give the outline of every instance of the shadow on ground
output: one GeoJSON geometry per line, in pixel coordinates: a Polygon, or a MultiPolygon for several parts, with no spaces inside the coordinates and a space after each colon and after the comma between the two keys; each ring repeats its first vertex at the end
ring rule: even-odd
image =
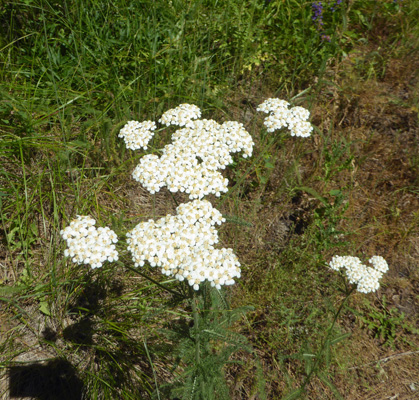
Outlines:
{"type": "Polygon", "coordinates": [[[9,367],[9,377],[10,399],[17,398],[28,397],[39,400],[82,400],[83,386],[82,382],[78,377],[72,365],[66,361],[61,359],[54,359],[45,364],[35,363],[31,365],[9,367]]]}

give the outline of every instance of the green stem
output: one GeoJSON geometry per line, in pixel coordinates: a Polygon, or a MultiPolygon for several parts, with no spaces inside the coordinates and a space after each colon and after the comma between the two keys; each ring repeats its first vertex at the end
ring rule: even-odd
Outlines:
{"type": "Polygon", "coordinates": [[[196,366],[198,367],[200,363],[200,344],[199,323],[199,314],[197,306],[198,301],[198,297],[196,291],[192,289],[193,291],[193,296],[191,300],[193,313],[195,334],[195,358],[196,366]]]}
{"type": "Polygon", "coordinates": [[[178,202],[171,191],[169,191],[170,196],[171,194],[172,199],[174,202],[177,208],[179,205],[179,203],[178,202]]]}
{"type": "Polygon", "coordinates": [[[164,290],[178,297],[184,297],[182,294],[167,287],[163,285],[147,275],[142,273],[137,269],[124,264],[124,267],[132,271],[150,281],[164,290]]]}
{"type": "Polygon", "coordinates": [[[310,381],[311,377],[316,370],[321,360],[321,356],[323,353],[325,349],[331,335],[336,322],[343,308],[343,307],[350,296],[356,288],[356,286],[355,286],[350,289],[335,315],[331,325],[329,329],[325,339],[322,344],[321,348],[316,357],[313,367],[301,386],[301,390],[304,391],[305,388],[310,381]]]}

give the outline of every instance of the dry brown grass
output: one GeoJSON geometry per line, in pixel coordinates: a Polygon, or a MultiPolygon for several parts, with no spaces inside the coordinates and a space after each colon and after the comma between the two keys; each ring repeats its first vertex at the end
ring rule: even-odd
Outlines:
{"type": "MultiPolygon", "coordinates": [[[[380,52],[380,42],[374,41],[374,34],[379,38],[392,33],[378,23],[369,45],[354,50],[352,55],[328,73],[334,85],[324,88],[312,112],[314,124],[331,140],[344,138],[351,143],[351,151],[354,158],[351,170],[338,174],[328,183],[315,180],[322,162],[321,157],[324,140],[318,136],[303,150],[292,146],[287,148],[288,157],[278,157],[268,185],[250,195],[248,208],[244,200],[239,207],[253,227],[236,233],[236,247],[241,258],[252,267],[244,272],[243,289],[237,288],[236,293],[240,299],[250,287],[266,284],[261,276],[273,268],[281,268],[276,263],[275,256],[295,233],[296,220],[290,221],[290,215],[304,220],[313,209],[317,201],[304,193],[294,202],[286,191],[286,176],[292,166],[291,156],[299,154],[302,182],[309,182],[320,194],[331,189],[349,187],[349,205],[340,228],[351,233],[354,254],[381,254],[389,263],[390,269],[377,296],[371,302],[379,310],[384,296],[387,310],[394,308],[403,313],[413,329],[419,329],[419,195],[419,53],[405,48],[394,48],[385,55],[385,65],[375,66],[381,72],[371,76],[365,76],[359,66],[368,63],[374,50],[380,52]]],[[[342,329],[353,332],[351,338],[338,347],[335,354],[338,364],[333,369],[334,383],[346,400],[419,399],[419,334],[402,330],[398,331],[394,346],[389,346],[352,315],[347,314],[340,322],[342,329]]],[[[268,398],[281,399],[285,389],[285,377],[269,345],[256,336],[260,334],[269,340],[271,297],[264,298],[258,290],[252,289],[261,307],[253,316],[257,329],[248,333],[258,352],[267,382],[268,398]]],[[[308,388],[307,399],[335,399],[333,393],[319,380],[313,379],[308,388]]],[[[234,399],[246,399],[250,392],[241,380],[241,388],[236,387],[234,399]]],[[[350,304],[356,310],[362,310],[363,296],[355,295],[350,304]]],[[[252,101],[255,105],[270,95],[254,90],[252,101]]],[[[287,374],[299,381],[296,371],[290,363],[287,374]]],[[[233,101],[239,105],[240,95],[233,101]]]]}

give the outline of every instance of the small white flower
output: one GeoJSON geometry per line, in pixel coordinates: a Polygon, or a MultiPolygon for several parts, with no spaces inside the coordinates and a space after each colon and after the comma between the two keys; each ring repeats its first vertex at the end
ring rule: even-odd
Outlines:
{"type": "Polygon", "coordinates": [[[373,266],[374,269],[378,271],[382,274],[386,273],[389,270],[388,265],[386,261],[383,257],[379,256],[373,256],[369,261],[373,266]]]}
{"type": "Polygon", "coordinates": [[[107,227],[104,228],[100,227],[97,230],[94,226],[96,222],[94,219],[88,216],[77,216],[77,218],[71,221],[69,226],[60,232],[61,236],[66,240],[68,248],[63,252],[66,257],[72,257],[73,262],[80,264],[89,264],[93,268],[98,268],[102,266],[103,262],[107,260],[112,262],[118,260],[118,254],[113,243],[117,243],[117,237],[115,233],[107,227]]]}
{"type": "Polygon", "coordinates": [[[159,121],[159,122],[168,126],[171,125],[188,126],[191,121],[200,117],[201,115],[201,111],[197,106],[184,103],[177,107],[169,110],[164,113],[159,121]]]}
{"type": "MultiPolygon", "coordinates": [[[[242,151],[245,157],[251,157],[254,143],[250,135],[240,123],[231,121],[225,122],[221,125],[212,120],[199,120],[201,113],[197,106],[188,104],[181,105],[164,113],[159,121],[166,125],[177,125],[181,127],[172,136],[173,142],[165,146],[160,157],[150,154],[143,157],[133,172],[133,178],[142,184],[152,195],[165,186],[172,192],[184,192],[189,194],[190,199],[201,199],[208,194],[212,193],[219,197],[228,190],[228,182],[218,170],[223,169],[233,161],[231,154],[242,151]]],[[[145,137],[148,141],[155,127],[149,120],[141,124],[131,120],[121,131],[119,136],[124,138],[129,148],[137,148],[138,136],[145,137]],[[134,136],[136,141],[133,146],[134,136]]],[[[141,141],[142,148],[146,140],[141,141]]]]}
{"type": "Polygon", "coordinates": [[[181,281],[186,280],[195,290],[199,290],[199,285],[206,280],[212,282],[217,270],[218,288],[225,284],[234,284],[234,278],[240,277],[240,264],[232,249],[215,249],[213,245],[218,242],[218,234],[214,227],[215,223],[221,223],[223,219],[220,212],[212,207],[210,202],[202,200],[196,200],[189,203],[180,204],[177,208],[177,215],[164,217],[155,222],[151,220],[139,224],[127,234],[128,249],[131,253],[135,266],[143,266],[144,262],[138,260],[147,260],[150,266],[161,268],[163,274],[174,277],[181,281]]]}
{"type": "Polygon", "coordinates": [[[309,119],[310,113],[307,109],[297,106],[290,109],[288,108],[289,104],[288,102],[275,98],[271,98],[266,100],[258,106],[257,111],[261,111],[270,114],[265,118],[264,123],[268,132],[273,132],[287,126],[291,133],[291,136],[306,137],[310,136],[313,128],[307,120],[309,119]]]}
{"type": "Polygon", "coordinates": [[[129,121],[121,130],[118,136],[124,138],[125,143],[127,148],[134,150],[142,148],[147,149],[147,145],[153,136],[156,128],[155,122],[151,121],[145,121],[141,122],[133,121],[129,121]]]}
{"type": "Polygon", "coordinates": [[[329,264],[330,268],[337,271],[341,269],[344,269],[350,283],[357,285],[357,290],[362,293],[369,293],[378,290],[379,286],[379,282],[383,274],[388,271],[388,265],[382,256],[373,256],[369,261],[373,266],[373,268],[363,265],[358,257],[346,256],[334,256],[329,264]]]}

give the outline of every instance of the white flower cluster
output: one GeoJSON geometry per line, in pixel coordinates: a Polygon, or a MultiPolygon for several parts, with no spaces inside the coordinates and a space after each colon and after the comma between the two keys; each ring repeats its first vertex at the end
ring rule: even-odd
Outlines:
{"type": "Polygon", "coordinates": [[[177,125],[182,127],[185,126],[190,126],[192,120],[200,118],[201,112],[199,108],[195,105],[188,104],[184,103],[173,109],[166,111],[159,120],[159,122],[167,126],[172,125],[177,125]]]}
{"type": "Polygon", "coordinates": [[[241,273],[239,261],[231,249],[215,249],[214,245],[218,242],[218,234],[214,226],[225,221],[220,212],[212,207],[210,202],[203,200],[196,200],[192,202],[181,204],[177,209],[177,216],[168,215],[156,221],[150,220],[139,224],[127,234],[129,244],[128,249],[132,254],[133,260],[136,267],[143,266],[146,260],[152,266],[161,268],[163,274],[174,277],[180,281],[186,280],[195,290],[199,290],[199,284],[206,280],[210,282],[212,286],[220,289],[222,285],[229,285],[234,284],[234,278],[239,278],[241,273]]]}
{"type": "Polygon", "coordinates": [[[367,293],[376,291],[379,287],[379,281],[388,270],[388,265],[382,256],[373,256],[368,262],[373,265],[370,267],[363,265],[358,257],[346,256],[334,256],[329,264],[332,269],[337,271],[344,268],[349,281],[352,284],[357,284],[357,290],[362,293],[367,293]]]}
{"type": "Polygon", "coordinates": [[[229,121],[221,125],[214,121],[205,119],[194,121],[190,120],[187,127],[178,130],[172,135],[173,142],[165,146],[160,157],[152,154],[144,156],[133,172],[133,178],[138,181],[148,190],[152,193],[158,192],[165,185],[172,192],[185,192],[189,194],[190,199],[200,199],[211,193],[220,196],[221,192],[227,192],[228,181],[217,169],[223,169],[233,161],[231,153],[243,151],[245,157],[251,156],[253,148],[253,140],[241,123],[229,121]]]}
{"type": "Polygon", "coordinates": [[[147,145],[153,136],[156,128],[155,122],[151,121],[145,121],[141,122],[135,121],[129,121],[120,131],[118,137],[124,138],[125,143],[127,148],[133,150],[137,150],[142,148],[147,149],[147,145]]]}
{"type": "Polygon", "coordinates": [[[313,128],[308,120],[310,115],[309,111],[302,107],[297,106],[290,109],[288,108],[289,104],[288,102],[275,98],[271,98],[266,100],[258,106],[257,111],[261,111],[270,114],[269,116],[265,118],[264,124],[267,128],[268,133],[280,129],[287,126],[293,136],[306,137],[310,136],[313,128]]]}
{"type": "Polygon", "coordinates": [[[374,269],[382,273],[382,274],[386,273],[389,269],[388,264],[384,258],[380,256],[373,256],[369,261],[373,266],[374,269]]]}
{"type": "Polygon", "coordinates": [[[93,268],[98,268],[102,266],[103,262],[108,261],[112,262],[118,260],[118,253],[115,248],[115,244],[118,240],[116,235],[112,230],[107,227],[104,228],[100,227],[97,230],[95,226],[96,221],[92,218],[88,216],[77,216],[65,229],[60,231],[61,236],[66,240],[68,249],[65,250],[64,255],[72,257],[72,261],[81,264],[89,264],[93,268]]]}

